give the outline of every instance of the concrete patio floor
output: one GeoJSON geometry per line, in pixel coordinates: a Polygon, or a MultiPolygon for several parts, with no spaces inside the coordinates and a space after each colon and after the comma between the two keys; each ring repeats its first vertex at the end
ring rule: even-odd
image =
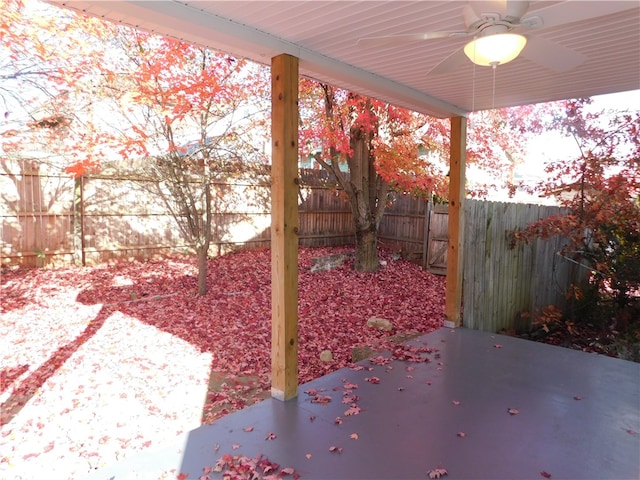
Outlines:
{"type": "Polygon", "coordinates": [[[224,454],[265,457],[281,466],[293,468],[301,479],[426,479],[434,469],[446,469],[448,479],[593,479],[639,480],[640,474],[640,428],[640,364],[473,330],[444,328],[406,343],[419,350],[403,350],[410,355],[426,358],[427,362],[388,361],[380,357],[360,362],[356,368],[346,368],[301,386],[297,399],[285,402],[269,399],[190,432],[172,444],[122,461],[93,473],[89,478],[109,480],[175,478],[181,473],[196,480],[224,454]]]}

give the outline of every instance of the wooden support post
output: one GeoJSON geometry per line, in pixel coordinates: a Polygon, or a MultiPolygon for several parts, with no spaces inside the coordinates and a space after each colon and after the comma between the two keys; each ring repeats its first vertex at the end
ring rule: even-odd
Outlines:
{"type": "Polygon", "coordinates": [[[275,398],[283,401],[297,397],[298,377],[297,351],[298,347],[298,166],[298,88],[299,62],[296,57],[283,54],[273,58],[271,65],[272,87],[272,168],[271,179],[272,215],[271,238],[272,280],[272,383],[271,394],[275,398]]]}
{"type": "Polygon", "coordinates": [[[450,160],[448,227],[448,242],[445,311],[445,326],[453,328],[460,326],[461,320],[463,277],[464,210],[465,186],[466,129],[467,122],[465,117],[451,117],[450,160]]]}

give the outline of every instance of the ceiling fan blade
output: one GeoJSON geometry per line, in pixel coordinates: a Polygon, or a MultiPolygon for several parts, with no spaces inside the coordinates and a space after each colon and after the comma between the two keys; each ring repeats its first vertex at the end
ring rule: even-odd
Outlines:
{"type": "Polygon", "coordinates": [[[462,66],[469,62],[462,48],[460,48],[451,54],[439,63],[429,71],[427,75],[436,75],[449,73],[462,66]]]}
{"type": "Polygon", "coordinates": [[[529,14],[523,16],[521,20],[521,25],[532,28],[547,28],[570,23],[587,20],[632,9],[638,9],[638,1],[617,1],[579,2],[565,1],[560,3],[533,11],[529,14]]]}
{"type": "Polygon", "coordinates": [[[434,39],[469,35],[466,31],[451,31],[449,32],[433,32],[410,34],[391,35],[372,37],[365,37],[361,38],[357,41],[357,45],[364,48],[368,47],[391,46],[434,39]]]}
{"type": "Polygon", "coordinates": [[[585,61],[586,57],[575,51],[551,41],[539,37],[531,36],[527,38],[527,43],[521,54],[523,57],[551,70],[558,72],[568,71],[578,66],[585,61]]]}

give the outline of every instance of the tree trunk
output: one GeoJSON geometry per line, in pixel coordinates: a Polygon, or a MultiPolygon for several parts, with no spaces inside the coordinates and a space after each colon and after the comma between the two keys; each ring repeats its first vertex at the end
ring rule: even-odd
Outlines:
{"type": "Polygon", "coordinates": [[[375,225],[367,229],[356,230],[356,239],[355,258],[354,269],[358,271],[376,271],[379,267],[379,262],[377,252],[377,231],[375,225]]]}
{"type": "Polygon", "coordinates": [[[198,262],[198,277],[197,281],[198,289],[198,294],[202,296],[207,294],[207,271],[208,253],[208,249],[203,246],[198,246],[196,250],[198,262]]]}
{"type": "Polygon", "coordinates": [[[211,184],[209,173],[210,173],[208,165],[205,168],[204,182],[203,186],[204,190],[204,217],[202,220],[201,238],[196,247],[198,259],[198,294],[202,296],[207,293],[207,278],[208,256],[212,232],[211,231],[212,225],[211,184]]]}
{"type": "Polygon", "coordinates": [[[74,182],[73,213],[73,254],[74,264],[77,266],[85,266],[83,224],[84,220],[83,211],[83,185],[84,177],[75,177],[74,182]]]}
{"type": "Polygon", "coordinates": [[[381,189],[381,179],[375,169],[375,158],[372,151],[372,140],[376,130],[369,131],[355,124],[350,130],[350,143],[352,154],[347,160],[350,172],[350,188],[347,192],[349,196],[354,219],[356,237],[354,269],[358,271],[376,271],[379,267],[377,248],[378,212],[380,208],[384,209],[385,199],[381,199],[380,195],[384,191],[386,196],[386,189],[381,189]]]}

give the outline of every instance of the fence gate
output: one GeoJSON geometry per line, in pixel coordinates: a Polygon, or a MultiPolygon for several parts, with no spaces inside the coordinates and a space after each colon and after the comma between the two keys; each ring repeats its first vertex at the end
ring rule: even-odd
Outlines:
{"type": "Polygon", "coordinates": [[[431,272],[436,274],[445,275],[447,266],[448,236],[448,205],[434,205],[430,211],[429,220],[427,227],[428,236],[427,241],[426,269],[431,272]]]}

